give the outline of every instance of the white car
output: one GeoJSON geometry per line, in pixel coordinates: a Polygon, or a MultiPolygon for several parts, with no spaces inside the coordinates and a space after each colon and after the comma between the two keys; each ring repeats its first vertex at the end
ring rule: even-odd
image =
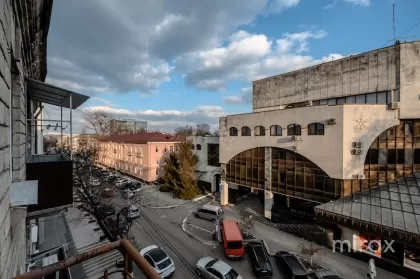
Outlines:
{"type": "Polygon", "coordinates": [[[134,205],[130,205],[129,208],[128,217],[133,219],[139,217],[140,217],[141,213],[141,212],[138,207],[134,205]]]}
{"type": "Polygon", "coordinates": [[[134,192],[131,191],[127,189],[125,190],[123,190],[123,196],[125,199],[129,199],[134,198],[134,192]]]}
{"type": "Polygon", "coordinates": [[[99,186],[101,184],[99,180],[97,179],[93,179],[91,183],[93,186],[99,186]]]}
{"type": "Polygon", "coordinates": [[[162,278],[167,278],[172,275],[175,271],[175,266],[173,261],[167,254],[163,249],[155,245],[151,245],[151,246],[146,247],[141,250],[140,253],[159,274],[162,278]]]}
{"type": "Polygon", "coordinates": [[[118,179],[115,183],[116,186],[119,186],[126,180],[122,179],[118,179]]]}
{"type": "Polygon", "coordinates": [[[238,274],[231,266],[224,262],[218,259],[210,257],[203,257],[197,262],[196,267],[196,271],[197,275],[203,278],[208,279],[243,279],[243,277],[238,274]]]}

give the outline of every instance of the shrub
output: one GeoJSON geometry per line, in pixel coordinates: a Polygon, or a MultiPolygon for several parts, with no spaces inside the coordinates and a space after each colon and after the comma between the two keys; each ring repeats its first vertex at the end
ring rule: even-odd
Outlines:
{"type": "Polygon", "coordinates": [[[164,184],[165,185],[161,185],[159,188],[159,191],[162,192],[171,192],[173,190],[171,186],[164,184]]]}

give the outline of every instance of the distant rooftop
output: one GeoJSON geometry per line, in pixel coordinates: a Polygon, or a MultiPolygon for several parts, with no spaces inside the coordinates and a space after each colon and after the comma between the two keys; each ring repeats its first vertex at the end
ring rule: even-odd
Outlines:
{"type": "Polygon", "coordinates": [[[341,218],[360,221],[365,223],[391,229],[416,235],[420,235],[420,173],[417,173],[413,176],[399,179],[392,183],[368,190],[328,203],[317,206],[315,210],[317,214],[324,214],[341,218]]]}
{"type": "Polygon", "coordinates": [[[128,143],[133,143],[144,144],[150,142],[175,142],[180,141],[183,139],[180,137],[174,136],[170,134],[166,134],[157,132],[148,133],[144,132],[142,133],[117,135],[115,135],[104,138],[99,141],[103,142],[107,142],[128,143]]]}

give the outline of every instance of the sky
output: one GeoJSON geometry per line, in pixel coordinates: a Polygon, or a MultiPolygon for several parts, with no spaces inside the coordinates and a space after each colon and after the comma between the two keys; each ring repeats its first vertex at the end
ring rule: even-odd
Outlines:
{"type": "MultiPolygon", "coordinates": [[[[76,0],[68,1],[60,0],[54,2],[48,38],[48,72],[46,82],[90,96],[89,100],[79,109],[73,113],[73,133],[79,133],[83,126],[83,113],[94,111],[103,111],[115,118],[131,118],[148,121],[149,128],[170,132],[177,127],[186,125],[209,124],[212,129],[218,129],[219,118],[226,115],[252,112],[252,81],[358,53],[392,45],[395,25],[395,37],[401,41],[420,40],[419,1],[415,0],[192,0],[76,0]],[[392,6],[395,1],[395,24],[393,25],[392,6]]],[[[45,119],[60,119],[59,108],[46,105],[45,119]]],[[[64,111],[64,118],[68,119],[68,111],[64,111]]]]}

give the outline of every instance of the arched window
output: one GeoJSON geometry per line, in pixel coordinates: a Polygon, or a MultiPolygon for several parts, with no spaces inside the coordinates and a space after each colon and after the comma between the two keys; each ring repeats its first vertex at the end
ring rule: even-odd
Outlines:
{"type": "Polygon", "coordinates": [[[249,127],[245,126],[241,128],[241,136],[251,136],[251,129],[249,127]]]}
{"type": "Polygon", "coordinates": [[[324,135],[324,125],[321,123],[312,123],[308,125],[308,135],[324,135]]]}
{"type": "Polygon", "coordinates": [[[195,147],[193,143],[191,146],[192,151],[193,150],[194,150],[195,147]]]}
{"type": "Polygon", "coordinates": [[[201,145],[199,144],[197,144],[196,147],[197,150],[201,150],[201,145]]]}
{"type": "Polygon", "coordinates": [[[282,136],[282,127],[278,125],[272,125],[270,128],[270,135],[273,136],[282,136]]]}
{"type": "Polygon", "coordinates": [[[229,130],[229,136],[238,136],[238,129],[235,127],[231,127],[229,130]]]}
{"type": "Polygon", "coordinates": [[[254,135],[257,136],[265,136],[265,127],[261,126],[256,126],[254,129],[254,135]]]}
{"type": "Polygon", "coordinates": [[[287,131],[287,135],[290,136],[300,136],[301,134],[301,126],[297,124],[290,124],[289,126],[288,124],[287,131]]]}

